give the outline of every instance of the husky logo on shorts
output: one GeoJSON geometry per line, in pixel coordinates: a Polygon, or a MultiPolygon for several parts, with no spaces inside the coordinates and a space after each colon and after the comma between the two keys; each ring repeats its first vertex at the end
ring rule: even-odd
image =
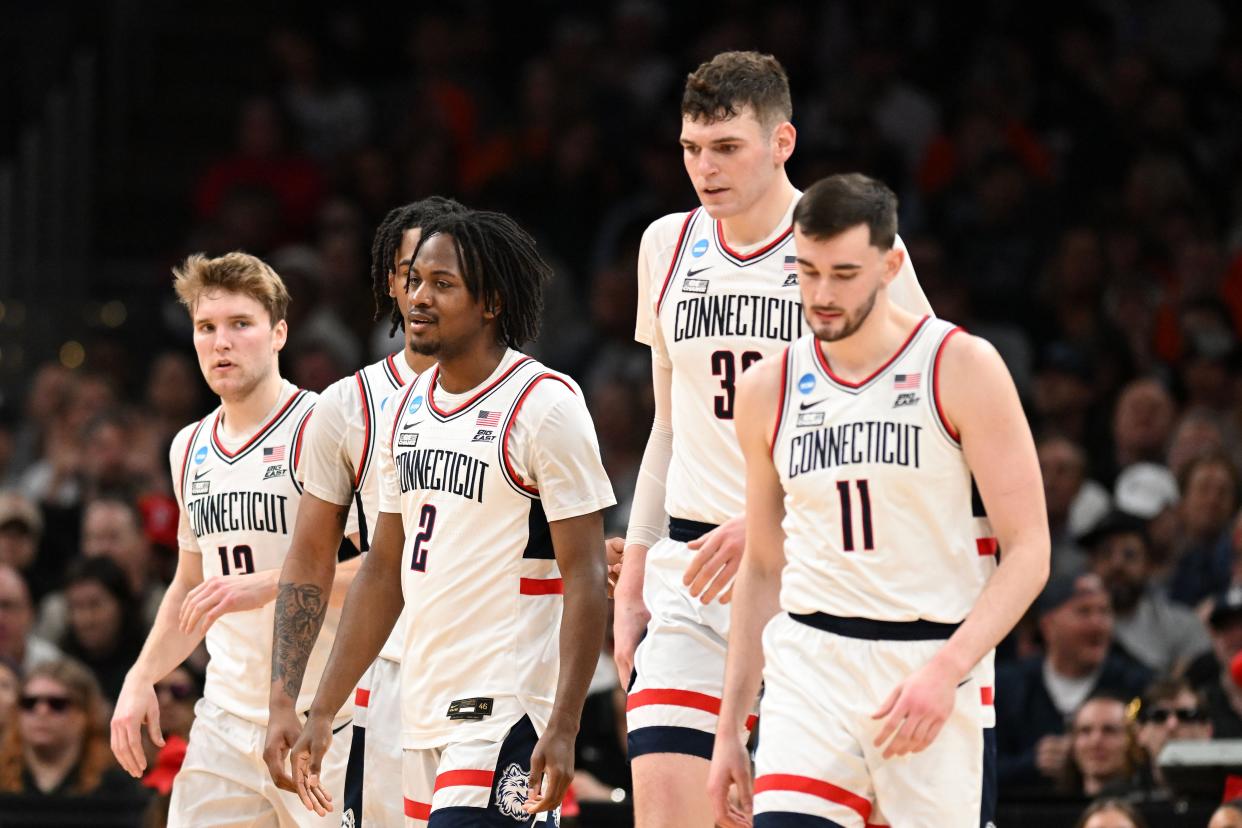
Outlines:
{"type": "Polygon", "coordinates": [[[528,774],[516,763],[511,763],[502,773],[496,788],[496,806],[503,815],[524,822],[530,820],[530,815],[523,810],[523,806],[526,802],[528,790],[528,774]]]}
{"type": "Polygon", "coordinates": [[[344,811],[342,819],[341,828],[355,828],[356,823],[354,813],[352,808],[351,808],[344,811]]]}

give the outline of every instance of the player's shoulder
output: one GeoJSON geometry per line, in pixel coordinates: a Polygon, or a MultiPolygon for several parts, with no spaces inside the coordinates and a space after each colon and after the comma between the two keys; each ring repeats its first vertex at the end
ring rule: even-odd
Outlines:
{"type": "Polygon", "coordinates": [[[339,411],[345,414],[351,413],[356,407],[359,396],[357,374],[349,374],[333,382],[317,395],[314,406],[318,412],[339,411]]]}
{"type": "Polygon", "coordinates": [[[522,366],[520,406],[517,416],[530,421],[538,421],[553,409],[565,404],[585,405],[583,392],[577,382],[568,374],[554,370],[532,358],[522,366]]]}
{"type": "Polygon", "coordinates": [[[1003,366],[1003,361],[994,345],[984,338],[969,333],[964,328],[946,320],[928,319],[929,326],[940,335],[939,351],[937,355],[939,371],[965,372],[969,373],[973,368],[986,368],[998,365],[1003,366]]]}
{"type": "Polygon", "coordinates": [[[791,350],[802,340],[798,340],[779,351],[756,362],[744,369],[737,383],[738,394],[756,395],[776,395],[784,384],[786,373],[789,369],[791,350]]]}

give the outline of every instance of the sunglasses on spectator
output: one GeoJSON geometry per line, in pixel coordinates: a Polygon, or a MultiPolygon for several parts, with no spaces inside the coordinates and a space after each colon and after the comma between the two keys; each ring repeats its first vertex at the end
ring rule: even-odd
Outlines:
{"type": "Polygon", "coordinates": [[[1206,712],[1195,708],[1154,708],[1144,716],[1144,721],[1160,724],[1166,723],[1174,715],[1180,722],[1191,723],[1206,721],[1207,717],[1206,712]]]}
{"type": "Polygon", "coordinates": [[[34,711],[40,703],[44,703],[52,713],[63,713],[73,705],[73,700],[66,696],[36,695],[23,695],[19,700],[19,705],[22,710],[27,712],[34,711]]]}
{"type": "Polygon", "coordinates": [[[161,692],[167,692],[173,700],[182,701],[191,697],[193,693],[193,689],[190,685],[182,683],[174,683],[170,684],[159,684],[155,685],[155,690],[157,694],[161,692]]]}

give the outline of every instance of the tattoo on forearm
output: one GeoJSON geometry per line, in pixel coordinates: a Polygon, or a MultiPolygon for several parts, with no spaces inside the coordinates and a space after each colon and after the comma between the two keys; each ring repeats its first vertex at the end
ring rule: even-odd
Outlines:
{"type": "Polygon", "coordinates": [[[307,663],[327,610],[327,604],[321,588],[313,584],[280,582],[275,604],[275,636],[272,661],[272,680],[282,682],[284,691],[295,702],[300,692],[307,663]]]}

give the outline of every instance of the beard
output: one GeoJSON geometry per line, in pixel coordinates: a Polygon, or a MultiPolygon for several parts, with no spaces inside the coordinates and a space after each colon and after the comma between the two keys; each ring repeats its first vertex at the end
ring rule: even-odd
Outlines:
{"type": "MultiPolygon", "coordinates": [[[[868,318],[873,309],[880,288],[878,286],[857,310],[851,313],[843,313],[840,329],[834,331],[824,325],[817,327],[812,321],[811,326],[818,341],[835,342],[846,338],[854,334],[868,318]]],[[[808,316],[808,322],[812,318],[808,316]]]]}

